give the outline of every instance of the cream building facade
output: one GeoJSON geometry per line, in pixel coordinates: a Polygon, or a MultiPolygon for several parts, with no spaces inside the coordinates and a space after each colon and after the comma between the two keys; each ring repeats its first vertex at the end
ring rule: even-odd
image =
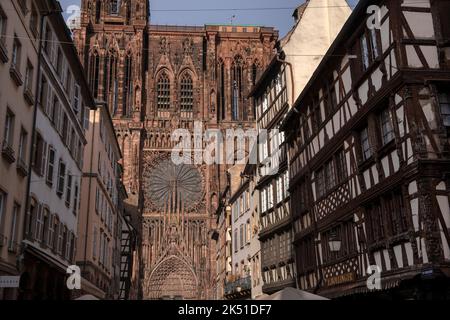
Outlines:
{"type": "MultiPolygon", "coordinates": [[[[24,221],[27,183],[27,176],[29,171],[30,151],[36,83],[37,69],[39,18],[38,12],[43,9],[40,1],[1,1],[0,6],[0,144],[1,151],[0,160],[0,276],[18,276],[19,272],[16,262],[20,242],[23,236],[22,226],[24,221]]],[[[18,292],[17,288],[0,288],[0,299],[17,299],[18,292]]]]}
{"type": "MultiPolygon", "coordinates": [[[[59,2],[54,0],[45,1],[48,14],[42,19],[42,52],[35,126],[33,138],[30,189],[24,229],[25,233],[18,259],[21,269],[20,299],[70,299],[72,294],[66,284],[67,269],[75,264],[75,252],[78,222],[80,211],[80,196],[84,149],[86,144],[85,131],[89,125],[89,109],[95,108],[95,104],[84,76],[84,72],[73,44],[71,34],[65,23],[59,2]]],[[[30,8],[34,1],[22,1],[30,8]]]]}
{"type": "Polygon", "coordinates": [[[82,291],[102,299],[106,298],[111,299],[118,297],[119,289],[121,249],[121,238],[123,218],[123,201],[126,194],[121,180],[122,176],[122,169],[118,162],[122,157],[109,111],[106,105],[100,105],[97,109],[90,111],[89,128],[86,136],[88,140],[84,157],[84,163],[82,183],[81,212],[78,222],[78,232],[76,260],[82,271],[83,279],[82,291]]]}

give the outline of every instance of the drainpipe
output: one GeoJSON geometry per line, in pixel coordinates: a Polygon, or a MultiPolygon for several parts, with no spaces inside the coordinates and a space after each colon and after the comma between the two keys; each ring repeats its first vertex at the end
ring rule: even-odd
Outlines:
{"type": "Polygon", "coordinates": [[[291,96],[292,102],[292,106],[295,102],[295,89],[294,72],[292,63],[289,62],[280,58],[280,53],[277,53],[276,57],[277,61],[283,64],[288,66],[290,71],[291,84],[292,92],[292,98],[291,96]]]}

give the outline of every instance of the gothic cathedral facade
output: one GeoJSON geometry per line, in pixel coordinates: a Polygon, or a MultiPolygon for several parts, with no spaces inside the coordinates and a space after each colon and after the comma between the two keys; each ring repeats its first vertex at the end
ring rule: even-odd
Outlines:
{"type": "Polygon", "coordinates": [[[159,26],[150,24],[150,5],[148,0],[82,0],[81,24],[74,32],[76,47],[89,79],[94,98],[108,105],[123,153],[124,183],[129,194],[128,205],[138,213],[142,230],[142,285],[144,299],[214,299],[216,276],[216,259],[210,232],[215,229],[219,195],[228,184],[227,165],[186,164],[176,165],[171,161],[171,152],[175,144],[171,138],[174,130],[181,128],[193,131],[195,122],[201,123],[204,129],[250,128],[255,126],[254,103],[247,95],[273,56],[278,34],[273,28],[253,26],[220,25],[190,26],[159,26]]]}

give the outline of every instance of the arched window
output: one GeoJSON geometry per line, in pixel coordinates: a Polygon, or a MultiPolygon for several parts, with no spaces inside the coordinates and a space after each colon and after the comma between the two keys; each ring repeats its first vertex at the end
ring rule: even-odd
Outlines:
{"type": "Polygon", "coordinates": [[[193,109],[194,102],[193,91],[193,81],[191,76],[187,72],[182,75],[180,83],[181,88],[180,93],[181,111],[192,111],[193,109]]]}
{"type": "Polygon", "coordinates": [[[103,87],[104,87],[103,96],[104,101],[108,103],[112,108],[111,112],[113,115],[117,112],[118,106],[118,78],[117,74],[118,62],[116,51],[112,50],[107,53],[104,60],[104,64],[103,87]]]}
{"type": "Polygon", "coordinates": [[[99,55],[97,51],[94,51],[91,55],[90,59],[89,70],[89,80],[91,87],[92,92],[94,96],[94,98],[98,98],[99,81],[100,63],[100,59],[99,55]]]}
{"type": "Polygon", "coordinates": [[[124,96],[123,103],[123,109],[122,111],[124,116],[128,116],[129,112],[132,108],[133,95],[132,76],[132,57],[130,52],[126,57],[125,62],[124,79],[123,98],[124,96]]]}
{"type": "Polygon", "coordinates": [[[95,16],[95,20],[97,24],[100,23],[101,13],[101,11],[102,1],[98,0],[96,1],[95,16]]]}
{"type": "Polygon", "coordinates": [[[233,63],[232,68],[232,120],[239,120],[239,117],[242,99],[242,78],[243,72],[242,74],[243,62],[242,57],[236,56],[233,63]]]}
{"type": "Polygon", "coordinates": [[[170,107],[170,80],[165,70],[159,76],[157,82],[157,106],[158,110],[168,110],[170,107]]]}
{"type": "Polygon", "coordinates": [[[257,61],[255,61],[252,66],[252,84],[255,85],[258,79],[259,73],[259,62],[257,61]]]}
{"type": "Polygon", "coordinates": [[[220,59],[218,65],[218,82],[217,107],[218,119],[225,119],[226,114],[225,111],[225,71],[224,64],[223,60],[220,59]]]}

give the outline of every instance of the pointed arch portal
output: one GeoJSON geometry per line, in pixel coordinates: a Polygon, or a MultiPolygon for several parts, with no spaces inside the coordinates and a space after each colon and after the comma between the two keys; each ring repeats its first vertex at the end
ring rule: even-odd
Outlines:
{"type": "Polygon", "coordinates": [[[198,299],[198,280],[192,268],[181,258],[173,255],[165,259],[154,268],[147,282],[146,289],[146,295],[148,300],[174,299],[183,300],[193,300],[198,299]]]}

